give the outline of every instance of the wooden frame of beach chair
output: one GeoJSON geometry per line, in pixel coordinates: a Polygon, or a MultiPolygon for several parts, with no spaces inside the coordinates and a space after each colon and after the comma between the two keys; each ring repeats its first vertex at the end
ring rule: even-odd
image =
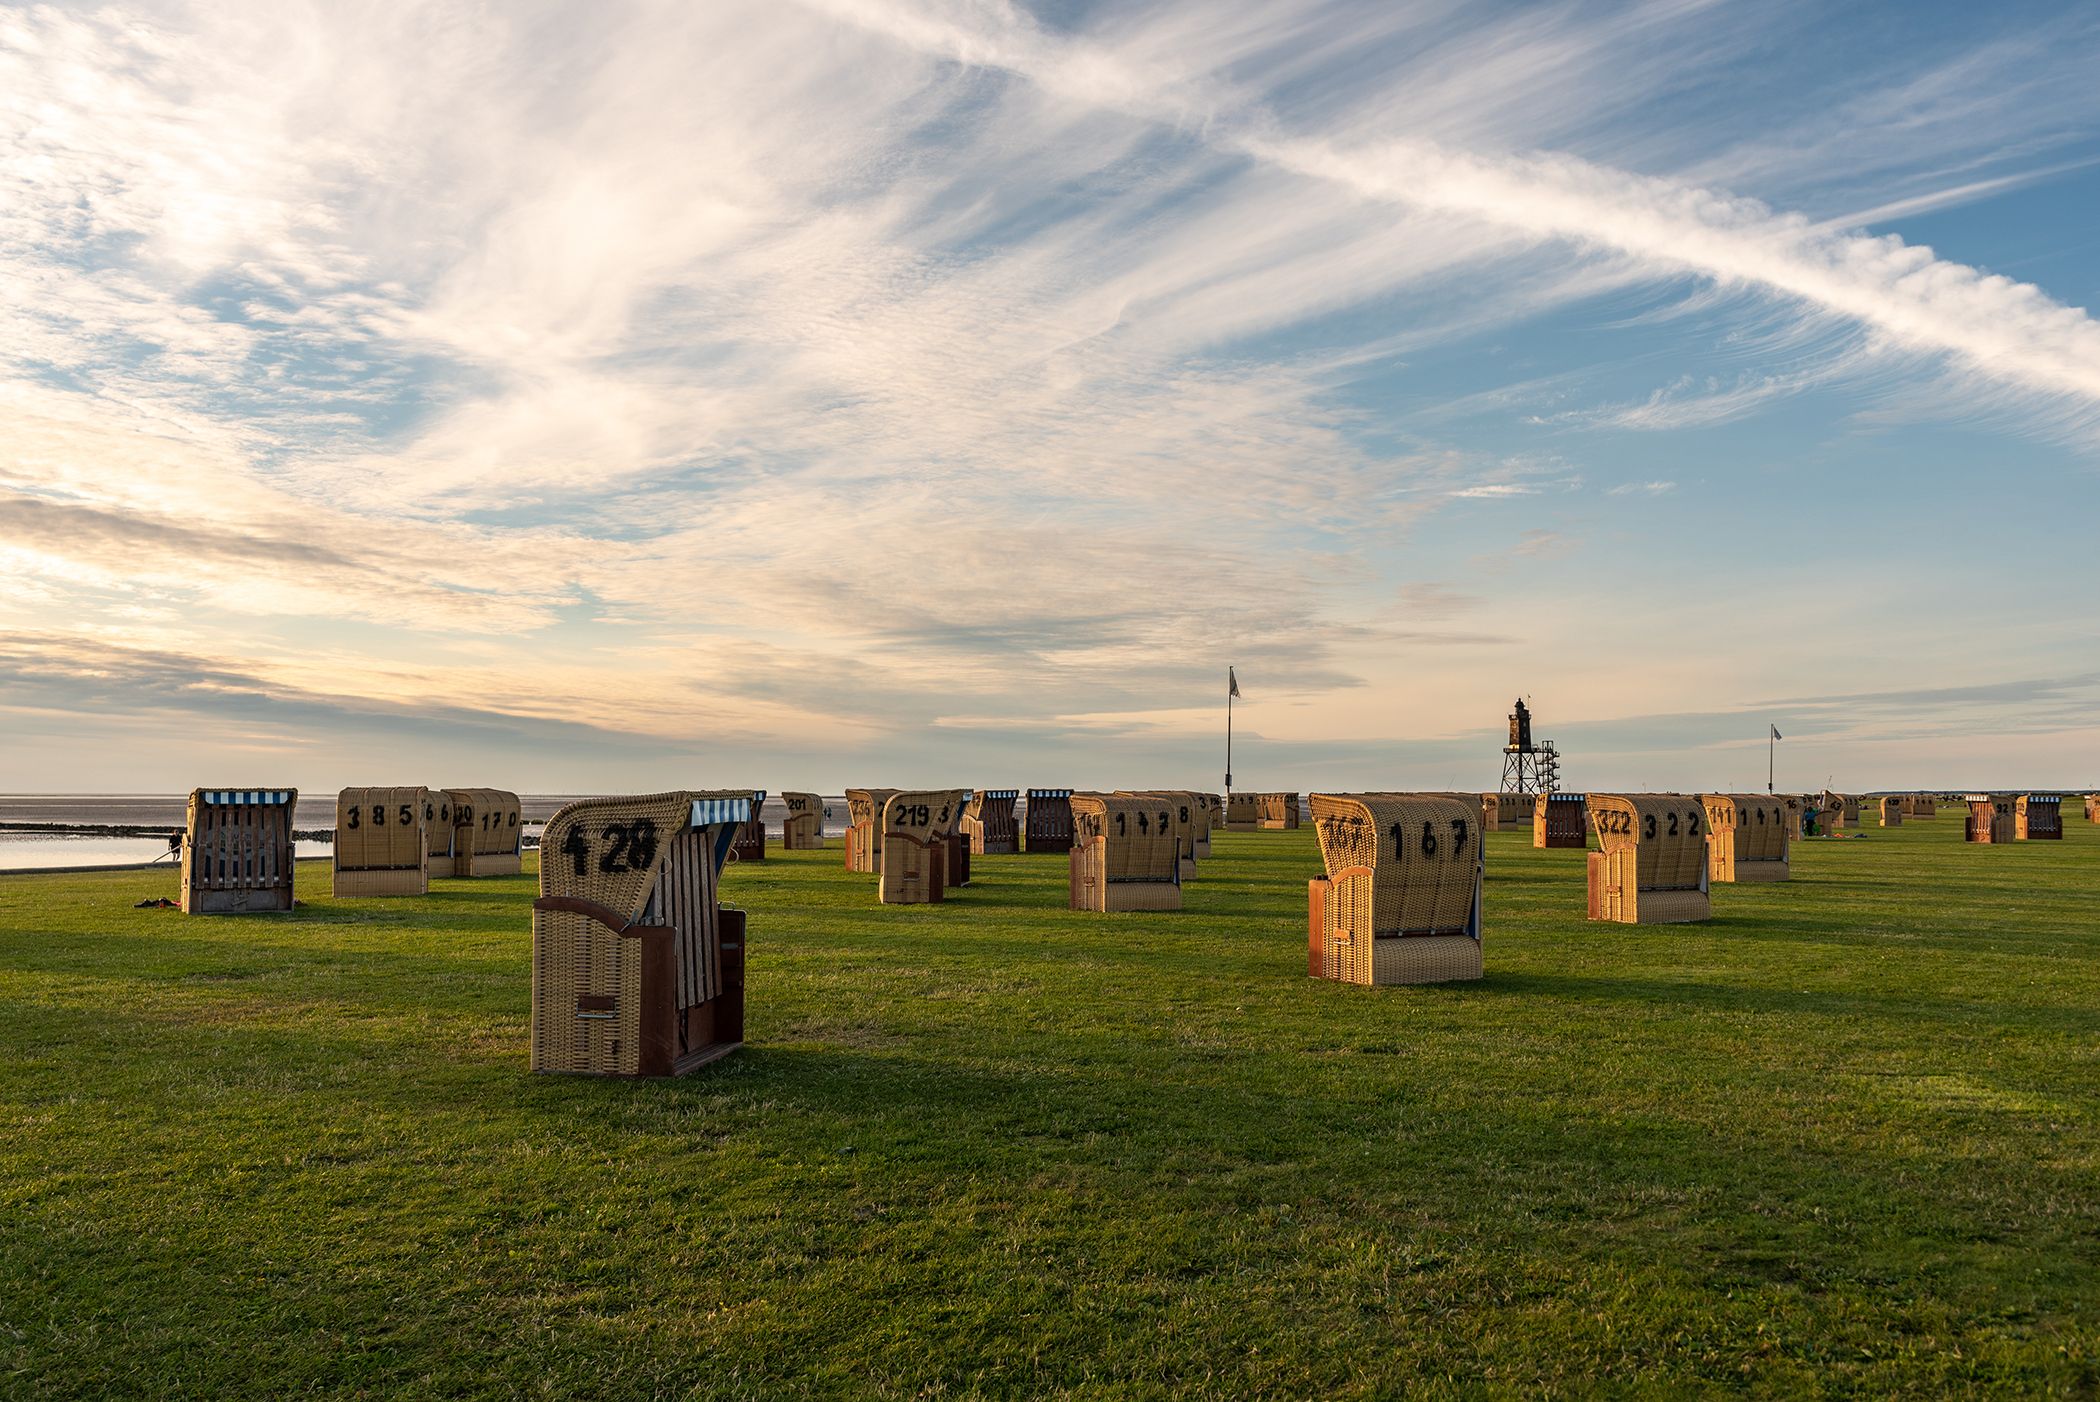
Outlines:
{"type": "Polygon", "coordinates": [[[187,915],[287,912],[294,907],[296,789],[196,789],[190,794],[180,861],[179,909],[187,915]]]}
{"type": "Polygon", "coordinates": [[[1983,845],[2007,844],[2016,840],[2015,798],[2011,795],[1969,794],[1965,798],[1968,808],[1964,826],[1964,842],[1983,845]]]}
{"type": "Polygon", "coordinates": [[[1026,805],[1023,817],[1023,852],[1030,854],[1068,854],[1073,844],[1073,825],[1070,801],[1072,789],[1031,789],[1027,791],[1026,805]]]}
{"type": "Polygon", "coordinates": [[[1586,794],[1554,792],[1539,796],[1534,805],[1532,820],[1533,847],[1543,849],[1586,849],[1589,826],[1586,794]]]}

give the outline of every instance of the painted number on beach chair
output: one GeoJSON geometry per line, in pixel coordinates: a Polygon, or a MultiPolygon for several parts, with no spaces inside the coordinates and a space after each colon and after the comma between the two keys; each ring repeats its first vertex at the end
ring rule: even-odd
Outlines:
{"type": "MultiPolygon", "coordinates": [[[[654,863],[658,846],[656,824],[648,818],[639,818],[630,823],[610,823],[601,830],[601,835],[609,845],[597,862],[597,871],[609,874],[646,870],[654,863]]],[[[571,859],[574,876],[583,877],[589,875],[591,848],[582,826],[572,827],[562,846],[562,853],[571,859]]]]}

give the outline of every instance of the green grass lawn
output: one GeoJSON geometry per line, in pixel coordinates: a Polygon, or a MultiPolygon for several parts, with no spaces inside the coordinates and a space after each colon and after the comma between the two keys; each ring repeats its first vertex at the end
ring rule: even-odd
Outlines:
{"type": "Polygon", "coordinates": [[[2064,843],[1968,848],[1953,808],[1934,821],[1797,846],[1791,884],[1716,888],[1711,924],[1644,928],[1585,923],[1581,852],[1535,852],[1520,833],[1489,838],[1484,983],[1367,990],[1305,977],[1305,878],[1319,867],[1311,833],[1222,834],[1178,916],[1068,913],[1063,859],[977,858],[976,884],[937,907],[883,908],[834,847],[730,870],[727,898],[751,911],[748,1047],[685,1081],[630,1084],[527,1074],[530,876],[444,884],[428,899],[333,902],[325,864],[304,864],[293,916],[196,918],[130,906],[175,889],[172,872],[0,879],[0,1390],[13,1395],[1080,1396],[1751,1391],[1940,1394],[1988,1389],[2094,1397],[2100,1371],[2100,829],[2068,816],[2064,843]]]}

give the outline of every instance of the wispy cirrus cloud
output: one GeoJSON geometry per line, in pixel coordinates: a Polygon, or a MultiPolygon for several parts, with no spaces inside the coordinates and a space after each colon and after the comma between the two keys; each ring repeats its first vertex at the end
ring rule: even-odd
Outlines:
{"type": "Polygon", "coordinates": [[[1897,348],[1946,356],[1975,376],[2100,407],[2100,327],[2081,310],[2053,302],[2040,289],[1942,260],[1891,235],[1877,238],[1833,232],[1748,199],[1609,168],[1566,155],[1475,154],[1397,132],[1358,132],[1345,141],[1291,132],[1266,106],[1200,74],[1159,61],[1127,61],[1108,48],[1051,34],[1018,12],[907,5],[899,0],[805,0],[820,11],[960,63],[1015,72],[1061,97],[1198,132],[1205,144],[1345,189],[1363,198],[1481,224],[1504,235],[1604,249],[1651,263],[1656,276],[1687,274],[1754,287],[1866,325],[1897,348]]]}

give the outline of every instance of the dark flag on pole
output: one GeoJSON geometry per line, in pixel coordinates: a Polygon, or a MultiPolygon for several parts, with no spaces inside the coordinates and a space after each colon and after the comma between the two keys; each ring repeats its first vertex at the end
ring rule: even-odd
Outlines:
{"type": "Polygon", "coordinates": [[[1242,697],[1237,681],[1235,669],[1229,666],[1228,670],[1229,688],[1229,695],[1234,698],[1242,697]]]}
{"type": "Polygon", "coordinates": [[[1771,737],[1773,740],[1784,739],[1783,735],[1777,730],[1776,725],[1771,725],[1771,737]]]}

